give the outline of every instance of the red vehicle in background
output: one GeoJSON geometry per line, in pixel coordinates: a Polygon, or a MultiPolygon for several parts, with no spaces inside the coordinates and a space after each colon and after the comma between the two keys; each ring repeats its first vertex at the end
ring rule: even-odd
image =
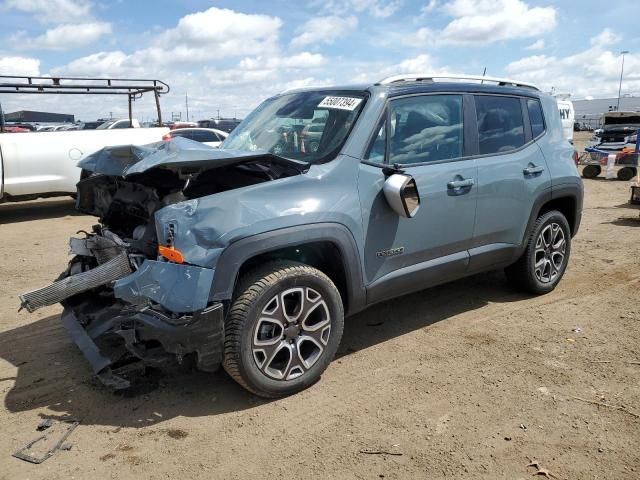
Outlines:
{"type": "Polygon", "coordinates": [[[2,130],[3,132],[8,133],[17,133],[30,132],[30,130],[29,129],[16,126],[9,126],[5,125],[2,130]]]}
{"type": "Polygon", "coordinates": [[[194,122],[175,122],[174,124],[170,126],[170,130],[173,130],[185,128],[193,128],[198,127],[198,123],[194,122]]]}

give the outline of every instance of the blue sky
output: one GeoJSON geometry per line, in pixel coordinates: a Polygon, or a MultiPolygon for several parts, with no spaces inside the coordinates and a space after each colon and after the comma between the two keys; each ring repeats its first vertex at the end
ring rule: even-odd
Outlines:
{"type": "MultiPolygon", "coordinates": [[[[188,92],[192,117],[207,118],[219,111],[224,115],[244,115],[266,97],[290,87],[370,82],[395,73],[440,72],[481,74],[486,66],[488,75],[511,77],[535,82],[544,89],[570,93],[576,98],[612,96],[617,94],[621,50],[627,50],[623,93],[640,95],[640,32],[635,26],[640,15],[636,2],[583,0],[579,2],[512,0],[415,0],[201,1],[0,0],[0,74],[79,75],[156,78],[169,82],[173,92],[163,98],[163,112],[184,112],[184,95],[188,92]]],[[[114,116],[124,116],[127,105],[120,98],[2,96],[4,110],[33,109],[64,111],[88,120],[114,112],[114,116]]],[[[151,98],[138,102],[134,113],[143,120],[153,113],[151,98]]]]}

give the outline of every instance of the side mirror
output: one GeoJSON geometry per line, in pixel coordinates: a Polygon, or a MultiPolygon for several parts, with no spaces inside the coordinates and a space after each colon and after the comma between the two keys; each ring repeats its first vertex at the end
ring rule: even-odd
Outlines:
{"type": "Polygon", "coordinates": [[[420,206],[420,199],[415,180],[409,175],[396,173],[389,176],[385,182],[383,188],[384,195],[390,207],[399,215],[407,218],[411,218],[415,216],[420,206]]]}

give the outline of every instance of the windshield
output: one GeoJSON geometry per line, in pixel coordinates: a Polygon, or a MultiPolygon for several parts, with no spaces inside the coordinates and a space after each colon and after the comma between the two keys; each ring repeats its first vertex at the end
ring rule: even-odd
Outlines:
{"type": "Polygon", "coordinates": [[[284,157],[308,161],[316,161],[335,154],[344,142],[365,102],[365,93],[349,91],[312,91],[284,95],[268,99],[255,109],[224,141],[222,148],[249,151],[263,150],[284,157]]]}
{"type": "Polygon", "coordinates": [[[107,121],[103,123],[96,128],[98,130],[107,129],[117,121],[107,121]]]}

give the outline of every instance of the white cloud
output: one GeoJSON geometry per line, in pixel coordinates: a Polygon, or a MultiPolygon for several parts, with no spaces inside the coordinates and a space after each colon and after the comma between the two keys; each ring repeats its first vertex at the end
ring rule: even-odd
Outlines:
{"type": "Polygon", "coordinates": [[[262,57],[246,58],[241,61],[238,66],[243,69],[252,70],[268,68],[269,69],[281,68],[294,69],[301,69],[314,68],[322,66],[326,63],[326,58],[322,55],[317,53],[301,52],[301,53],[284,57],[269,56],[269,57],[262,57]]]}
{"type": "MultiPolygon", "coordinates": [[[[505,67],[505,71],[512,77],[522,80],[527,80],[535,83],[544,90],[548,91],[555,87],[555,91],[571,93],[575,99],[589,96],[598,97],[617,94],[621,63],[621,56],[617,53],[605,48],[620,39],[609,30],[605,30],[591,39],[591,46],[587,49],[565,57],[541,55],[528,56],[512,62],[505,67]]],[[[640,92],[640,54],[627,54],[625,58],[625,71],[622,92],[640,92]]]]}
{"type": "Polygon", "coordinates": [[[421,13],[423,16],[435,10],[438,5],[438,0],[429,0],[428,4],[424,5],[421,9],[421,13]]]}
{"type": "Polygon", "coordinates": [[[599,47],[609,46],[619,42],[621,39],[620,35],[617,34],[610,29],[606,27],[601,33],[594,37],[590,39],[590,44],[593,46],[599,47]]]}
{"type": "Polygon", "coordinates": [[[112,31],[111,24],[104,22],[88,22],[90,23],[70,24],[63,24],[47,30],[44,34],[31,38],[27,37],[25,32],[19,32],[12,40],[17,49],[22,49],[26,50],[35,49],[64,50],[85,46],[94,42],[104,35],[110,34],[112,31]]]}
{"type": "Polygon", "coordinates": [[[43,23],[66,23],[76,21],[86,21],[90,14],[92,5],[89,0],[5,0],[0,6],[0,10],[12,10],[33,15],[39,21],[43,23]]]}
{"type": "Polygon", "coordinates": [[[315,17],[309,20],[301,27],[298,30],[298,34],[292,39],[291,44],[294,47],[302,47],[308,45],[316,45],[322,43],[332,43],[337,39],[348,34],[356,28],[358,24],[357,18],[353,15],[348,17],[334,16],[315,17]]]}
{"type": "Polygon", "coordinates": [[[343,15],[347,14],[367,12],[371,15],[378,18],[385,18],[393,15],[399,9],[403,2],[402,0],[316,0],[312,5],[321,7],[324,12],[334,15],[343,15]]]}
{"type": "Polygon", "coordinates": [[[447,25],[442,33],[444,43],[461,45],[486,44],[504,40],[537,36],[553,29],[556,24],[556,10],[551,7],[537,7],[531,8],[525,3],[519,0],[455,0],[447,5],[447,11],[457,18],[447,25]]]}
{"type": "Polygon", "coordinates": [[[481,46],[510,39],[535,37],[554,29],[557,23],[556,10],[552,7],[531,7],[526,3],[520,0],[453,0],[440,7],[442,12],[453,18],[442,30],[434,30],[428,27],[422,27],[412,34],[408,35],[404,34],[399,38],[406,44],[423,47],[427,45],[481,46]]]}
{"type": "MultiPolygon", "coordinates": [[[[55,75],[66,76],[109,76],[114,77],[132,74],[134,65],[131,61],[132,56],[120,51],[111,51],[107,52],[99,52],[83,57],[78,58],[63,66],[52,68],[51,73],[55,75]]],[[[144,67],[140,64],[141,74],[144,67]]]]}
{"type": "Polygon", "coordinates": [[[545,45],[545,43],[544,39],[539,39],[534,42],[526,47],[524,48],[527,50],[539,50],[544,49],[545,45]]]}
{"type": "Polygon", "coordinates": [[[0,56],[0,74],[5,75],[40,76],[40,59],[18,56],[0,56]]]}
{"type": "Polygon", "coordinates": [[[438,67],[432,57],[427,54],[422,54],[415,57],[405,59],[395,64],[373,63],[366,63],[358,66],[355,70],[352,80],[355,83],[369,83],[379,81],[386,77],[404,73],[442,73],[448,70],[443,67],[438,67]]]}
{"type": "Polygon", "coordinates": [[[193,62],[234,56],[253,55],[273,51],[277,45],[279,30],[283,22],[277,17],[255,14],[246,14],[227,9],[212,7],[207,10],[187,15],[179,20],[177,26],[161,34],[154,44],[159,48],[165,49],[165,58],[178,61],[193,62]]]}

